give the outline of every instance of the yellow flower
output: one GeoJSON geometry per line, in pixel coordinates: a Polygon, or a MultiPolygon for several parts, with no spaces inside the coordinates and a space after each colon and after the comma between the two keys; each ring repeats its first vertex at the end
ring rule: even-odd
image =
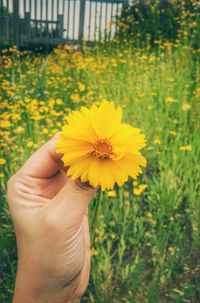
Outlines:
{"type": "Polygon", "coordinates": [[[182,106],[182,110],[185,111],[186,111],[192,107],[187,103],[184,103],[182,106]]]}
{"type": "Polygon", "coordinates": [[[94,93],[94,91],[90,90],[89,90],[87,94],[87,97],[89,97],[93,95],[94,93]]]}
{"type": "Polygon", "coordinates": [[[192,150],[192,146],[190,145],[186,145],[188,146],[181,146],[179,149],[182,151],[191,151],[192,150]]]}
{"type": "Polygon", "coordinates": [[[3,158],[0,158],[0,165],[4,165],[6,162],[7,161],[3,158]]]}
{"type": "Polygon", "coordinates": [[[141,194],[148,186],[145,184],[140,184],[137,188],[134,188],[133,192],[135,193],[133,194],[140,196],[138,195],[142,195],[141,194]]]}
{"type": "Polygon", "coordinates": [[[170,131],[169,134],[175,137],[176,135],[177,137],[177,132],[173,131],[170,131]]]}
{"type": "Polygon", "coordinates": [[[98,253],[96,249],[92,248],[90,250],[91,256],[96,256],[98,253]]]}
{"type": "Polygon", "coordinates": [[[59,130],[56,128],[54,128],[51,133],[53,137],[59,130]]]}
{"type": "Polygon", "coordinates": [[[24,132],[26,130],[22,127],[21,126],[17,127],[14,131],[16,134],[20,134],[24,132]]]}
{"type": "Polygon", "coordinates": [[[4,177],[4,173],[2,172],[0,172],[0,178],[3,178],[4,177]]]}
{"type": "Polygon", "coordinates": [[[71,95],[71,100],[74,102],[80,102],[81,100],[80,96],[78,96],[80,95],[76,93],[71,95]]]}
{"type": "Polygon", "coordinates": [[[124,197],[128,198],[129,197],[129,193],[126,189],[126,191],[124,191],[124,197]]]}
{"type": "Polygon", "coordinates": [[[64,103],[62,99],[58,98],[57,100],[56,98],[56,104],[60,105],[64,103]]]}
{"type": "Polygon", "coordinates": [[[151,235],[152,234],[148,231],[147,230],[144,234],[145,237],[150,237],[151,235]]]}
{"type": "Polygon", "coordinates": [[[107,193],[108,197],[116,197],[116,192],[117,191],[113,190],[111,191],[110,191],[107,193]]]}
{"type": "Polygon", "coordinates": [[[170,104],[175,102],[175,99],[171,97],[167,97],[165,100],[165,102],[170,104]]]}
{"type": "Polygon", "coordinates": [[[5,128],[9,128],[11,125],[11,123],[7,120],[3,121],[0,122],[0,127],[5,128]]]}
{"type": "Polygon", "coordinates": [[[63,114],[60,112],[56,112],[55,110],[51,110],[50,113],[51,115],[55,117],[58,117],[63,114]]]}
{"type": "Polygon", "coordinates": [[[171,246],[168,248],[168,250],[172,255],[175,251],[175,248],[171,246]]]}
{"type": "Polygon", "coordinates": [[[50,131],[46,128],[43,128],[42,131],[43,134],[48,134],[49,132],[50,131]]]}
{"type": "Polygon", "coordinates": [[[147,184],[140,184],[139,187],[141,190],[144,190],[149,187],[148,186],[147,184]]]}
{"type": "Polygon", "coordinates": [[[80,82],[78,82],[78,87],[81,92],[84,91],[85,91],[86,88],[84,84],[80,82]]]}
{"type": "Polygon", "coordinates": [[[162,142],[158,139],[156,139],[153,141],[155,145],[160,145],[161,143],[162,142]]]}
{"type": "Polygon", "coordinates": [[[33,147],[34,145],[35,144],[31,141],[30,141],[28,142],[27,143],[27,147],[33,147]]]}
{"type": "Polygon", "coordinates": [[[63,154],[62,160],[65,166],[70,166],[66,174],[74,180],[80,177],[82,182],[89,181],[93,187],[101,186],[102,190],[109,189],[113,189],[115,182],[121,186],[127,181],[129,176],[135,178],[142,172],[141,166],[146,167],[146,159],[141,155],[140,150],[146,145],[145,138],[140,129],[134,128],[127,124],[121,123],[122,113],[121,107],[116,109],[113,102],[103,101],[99,107],[93,105],[90,110],[84,107],[77,111],[72,112],[68,117],[68,124],[62,128],[62,133],[59,135],[61,140],[57,142],[57,152],[63,154]]]}
{"type": "Polygon", "coordinates": [[[102,237],[96,237],[94,241],[96,243],[100,242],[101,238],[102,237]]]}
{"type": "Polygon", "coordinates": [[[139,194],[140,196],[142,192],[143,191],[138,188],[134,188],[134,191],[133,191],[135,195],[139,196],[139,194]]]}
{"type": "Polygon", "coordinates": [[[142,55],[140,58],[140,60],[144,61],[147,60],[148,57],[146,55],[142,55]]]}
{"type": "Polygon", "coordinates": [[[200,88],[197,88],[196,91],[196,97],[199,98],[200,98],[200,88]]]}
{"type": "Polygon", "coordinates": [[[111,238],[114,239],[116,238],[116,233],[112,232],[114,233],[111,233],[111,238]]]}

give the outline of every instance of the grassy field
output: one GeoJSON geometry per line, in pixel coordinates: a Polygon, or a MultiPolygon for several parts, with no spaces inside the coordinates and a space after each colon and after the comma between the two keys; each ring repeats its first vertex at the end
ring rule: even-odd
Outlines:
{"type": "MultiPolygon", "coordinates": [[[[176,43],[161,43],[154,48],[132,49],[127,46],[107,49],[102,47],[91,50],[85,49],[84,53],[72,50],[67,46],[55,49],[53,53],[46,55],[33,55],[25,52],[21,53],[14,48],[4,52],[0,58],[0,81],[1,89],[0,104],[1,116],[0,120],[1,132],[0,178],[1,188],[0,219],[0,303],[11,303],[16,267],[16,248],[12,225],[7,208],[6,197],[6,183],[8,179],[37,148],[59,130],[65,122],[67,114],[73,109],[104,100],[113,101],[124,108],[124,121],[142,129],[147,139],[147,146],[144,151],[148,164],[142,176],[136,181],[131,180],[122,188],[104,194],[97,219],[95,233],[95,242],[91,250],[92,258],[92,267],[89,288],[81,302],[98,303],[182,302],[195,303],[200,302],[200,198],[198,193],[200,184],[200,169],[199,165],[200,155],[199,143],[200,137],[200,77],[199,50],[194,50],[186,44],[176,43]]],[[[93,213],[94,203],[89,210],[93,213]]]]}

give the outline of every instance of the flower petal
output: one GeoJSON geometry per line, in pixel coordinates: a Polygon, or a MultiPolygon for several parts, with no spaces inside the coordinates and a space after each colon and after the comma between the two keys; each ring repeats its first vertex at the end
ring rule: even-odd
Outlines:
{"type": "Polygon", "coordinates": [[[95,187],[99,185],[103,188],[101,189],[104,190],[107,188],[113,189],[113,188],[115,181],[111,166],[112,166],[112,160],[108,159],[101,160],[96,158],[94,158],[94,159],[91,163],[89,168],[88,179],[89,177],[89,182],[95,187]]]}
{"type": "Polygon", "coordinates": [[[142,134],[140,129],[131,127],[130,125],[125,124],[121,124],[116,133],[110,138],[110,142],[114,145],[123,146],[124,144],[128,150],[132,150],[134,151],[135,149],[139,150],[145,146],[146,144],[145,140],[145,136],[142,134]]]}
{"type": "Polygon", "coordinates": [[[88,168],[90,165],[93,159],[90,157],[88,157],[83,159],[79,162],[77,162],[70,166],[67,172],[67,175],[70,176],[71,176],[72,180],[75,180],[80,177],[82,182],[84,182],[88,181],[88,168]]]}
{"type": "Polygon", "coordinates": [[[117,130],[120,125],[121,120],[122,116],[122,109],[120,108],[115,109],[115,106],[113,102],[105,102],[107,101],[103,102],[102,103],[99,108],[95,105],[92,106],[91,111],[91,122],[97,136],[102,139],[109,139],[117,130]]]}
{"type": "Polygon", "coordinates": [[[64,135],[68,137],[75,138],[79,135],[79,139],[86,140],[90,142],[94,142],[96,139],[96,135],[93,128],[91,121],[90,112],[86,107],[82,107],[79,111],[75,111],[71,113],[67,120],[68,121],[68,125],[64,126],[62,130],[64,135]]]}

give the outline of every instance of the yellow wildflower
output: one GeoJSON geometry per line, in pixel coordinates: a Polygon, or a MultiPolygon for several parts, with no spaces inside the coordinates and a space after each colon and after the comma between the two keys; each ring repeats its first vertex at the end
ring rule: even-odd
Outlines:
{"type": "Polygon", "coordinates": [[[90,250],[91,256],[96,256],[98,253],[96,249],[92,248],[90,250]]]}
{"type": "Polygon", "coordinates": [[[51,110],[50,113],[52,116],[57,117],[61,116],[63,114],[60,112],[58,112],[54,110],[51,110]]]}
{"type": "Polygon", "coordinates": [[[116,233],[112,232],[114,233],[111,233],[111,238],[114,239],[116,238],[116,233]]]}
{"type": "Polygon", "coordinates": [[[177,132],[173,131],[170,131],[169,134],[175,137],[176,135],[177,137],[177,132]]]}
{"type": "Polygon", "coordinates": [[[97,227],[96,229],[95,227],[95,232],[98,233],[102,232],[101,231],[101,229],[97,227]]]}
{"type": "Polygon", "coordinates": [[[89,90],[87,94],[87,97],[89,97],[93,95],[94,93],[94,91],[90,90],[89,90]]]}
{"type": "Polygon", "coordinates": [[[57,100],[56,98],[56,104],[60,105],[64,103],[62,99],[58,98],[57,100]]]}
{"type": "Polygon", "coordinates": [[[170,104],[176,102],[174,98],[171,97],[167,97],[165,100],[165,102],[170,104]]]}
{"type": "Polygon", "coordinates": [[[168,248],[168,250],[172,255],[175,251],[175,248],[171,246],[168,248]]]}
{"type": "Polygon", "coordinates": [[[149,187],[148,186],[147,184],[140,184],[139,187],[141,190],[144,190],[149,187]]]}
{"type": "Polygon", "coordinates": [[[110,191],[109,190],[107,194],[108,196],[109,197],[116,197],[116,191],[114,190],[110,191]]]}
{"type": "Polygon", "coordinates": [[[0,165],[4,165],[6,162],[7,161],[3,158],[0,158],[0,165]]]}
{"type": "Polygon", "coordinates": [[[154,139],[153,143],[156,145],[160,145],[161,143],[162,142],[158,139],[154,139]]]}
{"type": "Polygon", "coordinates": [[[142,192],[143,191],[138,188],[134,188],[134,191],[133,189],[134,194],[138,196],[141,195],[142,192]]]}
{"type": "Polygon", "coordinates": [[[192,27],[196,27],[198,25],[197,22],[194,21],[190,23],[189,26],[192,27]]]}
{"type": "Polygon", "coordinates": [[[145,55],[142,55],[140,58],[141,61],[145,61],[149,58],[145,55]]]}
{"type": "Polygon", "coordinates": [[[192,150],[192,146],[191,145],[187,145],[185,146],[181,146],[179,149],[182,151],[191,151],[192,150]]]}
{"type": "Polygon", "coordinates": [[[74,102],[80,102],[81,100],[80,96],[78,95],[80,94],[75,93],[71,95],[71,100],[74,102]]]}
{"type": "Polygon", "coordinates": [[[151,235],[152,234],[148,231],[147,230],[144,234],[144,237],[150,237],[151,235]]]}
{"type": "Polygon", "coordinates": [[[61,140],[57,142],[57,152],[63,154],[62,160],[65,166],[70,166],[66,174],[74,180],[80,177],[82,182],[89,181],[93,187],[101,186],[102,190],[109,189],[113,189],[115,182],[121,186],[127,181],[129,176],[135,178],[142,172],[141,166],[146,167],[146,159],[141,155],[140,150],[146,145],[145,138],[140,129],[134,128],[127,124],[121,123],[122,115],[122,108],[116,109],[114,103],[103,101],[98,108],[94,103],[90,110],[84,107],[77,111],[72,112],[68,117],[68,124],[62,128],[62,133],[59,135],[61,140]]]}
{"type": "Polygon", "coordinates": [[[3,178],[4,177],[4,173],[2,172],[0,172],[0,178],[3,178]]]}
{"type": "Polygon", "coordinates": [[[78,82],[78,87],[81,92],[84,91],[85,91],[86,88],[84,84],[80,82],[78,82]]]}
{"type": "Polygon", "coordinates": [[[22,127],[21,126],[17,127],[14,131],[16,134],[20,134],[24,132],[26,130],[22,127]]]}
{"type": "Polygon", "coordinates": [[[56,124],[59,128],[60,127],[62,126],[62,123],[58,121],[56,124]]]}
{"type": "Polygon", "coordinates": [[[100,242],[101,241],[101,237],[96,237],[94,241],[96,243],[100,242]]]}
{"type": "Polygon", "coordinates": [[[50,131],[46,128],[43,128],[42,131],[43,134],[48,134],[49,132],[50,131]]]}
{"type": "Polygon", "coordinates": [[[28,141],[27,143],[27,147],[33,147],[34,145],[35,144],[31,141],[28,141]]]}
{"type": "Polygon", "coordinates": [[[140,184],[136,189],[135,187],[133,191],[134,193],[134,194],[138,196],[142,194],[141,193],[148,187],[146,184],[140,184]]]}
{"type": "Polygon", "coordinates": [[[10,121],[6,120],[4,121],[0,121],[0,127],[5,128],[9,128],[11,125],[10,121]]]}
{"type": "Polygon", "coordinates": [[[151,212],[147,212],[147,214],[146,214],[148,218],[148,219],[152,219],[153,217],[153,216],[151,212]]]}
{"type": "Polygon", "coordinates": [[[186,111],[192,107],[187,103],[184,103],[182,106],[182,110],[185,111],[186,111]]]}
{"type": "Polygon", "coordinates": [[[124,197],[127,197],[125,198],[129,197],[129,193],[126,189],[126,191],[124,191],[124,197]]]}
{"type": "Polygon", "coordinates": [[[196,97],[199,98],[200,98],[200,88],[197,88],[196,91],[196,97]]]}

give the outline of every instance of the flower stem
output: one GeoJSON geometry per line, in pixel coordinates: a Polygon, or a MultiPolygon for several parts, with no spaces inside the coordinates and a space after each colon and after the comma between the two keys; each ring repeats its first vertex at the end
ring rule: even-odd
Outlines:
{"type": "Polygon", "coordinates": [[[97,193],[96,203],[94,213],[92,224],[91,229],[92,233],[91,238],[91,248],[93,244],[94,244],[95,236],[95,225],[96,219],[98,212],[101,198],[101,194],[102,194],[101,188],[100,187],[97,193]]]}

